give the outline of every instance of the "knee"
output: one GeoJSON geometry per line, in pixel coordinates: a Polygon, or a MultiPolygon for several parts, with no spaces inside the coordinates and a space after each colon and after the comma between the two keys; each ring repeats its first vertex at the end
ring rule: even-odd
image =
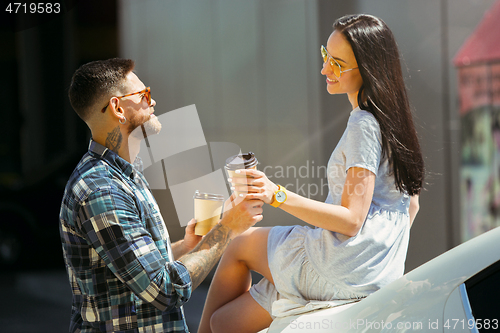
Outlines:
{"type": "Polygon", "coordinates": [[[222,256],[221,261],[226,263],[230,262],[234,264],[236,262],[241,262],[242,260],[243,255],[242,253],[243,247],[240,241],[239,237],[236,237],[229,245],[225,250],[222,256]]]}
{"type": "Polygon", "coordinates": [[[252,237],[251,230],[247,230],[247,231],[240,235],[230,242],[228,248],[224,252],[224,256],[233,258],[238,261],[244,260],[244,257],[251,247],[252,243],[252,237]]]}
{"type": "Polygon", "coordinates": [[[214,332],[225,332],[224,326],[225,327],[226,325],[227,328],[227,323],[224,319],[224,317],[223,313],[220,309],[215,311],[212,315],[210,319],[210,323],[211,331],[214,332]]]}
{"type": "Polygon", "coordinates": [[[249,251],[262,249],[263,247],[267,249],[267,244],[268,236],[270,228],[260,227],[252,227],[247,230],[243,233],[234,239],[230,244],[226,252],[234,253],[243,256],[248,255],[249,251]]]}

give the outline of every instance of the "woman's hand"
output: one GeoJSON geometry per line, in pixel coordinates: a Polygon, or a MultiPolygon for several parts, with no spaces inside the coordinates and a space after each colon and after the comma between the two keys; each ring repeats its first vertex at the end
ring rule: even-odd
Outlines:
{"type": "Polygon", "coordinates": [[[247,199],[256,199],[261,200],[265,203],[270,204],[273,199],[274,193],[279,189],[277,185],[270,181],[264,173],[258,170],[250,169],[240,169],[235,172],[233,178],[228,179],[232,184],[232,191],[247,193],[247,199]]]}

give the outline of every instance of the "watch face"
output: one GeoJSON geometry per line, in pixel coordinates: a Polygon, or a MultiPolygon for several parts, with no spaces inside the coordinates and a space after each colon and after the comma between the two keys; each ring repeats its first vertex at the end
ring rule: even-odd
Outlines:
{"type": "Polygon", "coordinates": [[[280,202],[278,203],[283,203],[286,199],[286,194],[282,191],[278,191],[276,194],[276,201],[280,202]]]}

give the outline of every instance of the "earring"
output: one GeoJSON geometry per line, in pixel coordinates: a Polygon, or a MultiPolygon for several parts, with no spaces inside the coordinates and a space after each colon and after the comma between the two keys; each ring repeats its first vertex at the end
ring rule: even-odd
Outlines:
{"type": "Polygon", "coordinates": [[[124,117],[122,118],[120,118],[119,121],[120,124],[125,124],[126,122],[126,118],[124,117]],[[122,121],[123,119],[123,123],[122,121]]]}

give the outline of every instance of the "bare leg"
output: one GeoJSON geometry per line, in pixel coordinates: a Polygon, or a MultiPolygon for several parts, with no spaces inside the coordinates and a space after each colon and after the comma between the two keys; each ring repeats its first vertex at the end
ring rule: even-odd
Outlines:
{"type": "Polygon", "coordinates": [[[211,319],[211,327],[213,332],[222,333],[228,332],[249,333],[254,333],[270,326],[272,319],[269,313],[255,301],[248,291],[234,300],[228,303],[214,313],[211,319]]]}
{"type": "MultiPolygon", "coordinates": [[[[211,332],[210,323],[213,314],[225,305],[246,293],[248,294],[233,305],[250,306],[250,310],[257,307],[265,311],[259,306],[247,292],[250,288],[251,284],[251,279],[250,270],[253,270],[261,274],[273,284],[273,279],[269,268],[267,256],[267,241],[269,232],[271,228],[251,228],[240,236],[233,240],[225,252],[219,264],[210,287],[204,309],[199,328],[198,333],[206,333],[211,332]],[[250,303],[248,297],[256,304],[250,303]]],[[[248,312],[244,315],[250,315],[248,312]]]]}

